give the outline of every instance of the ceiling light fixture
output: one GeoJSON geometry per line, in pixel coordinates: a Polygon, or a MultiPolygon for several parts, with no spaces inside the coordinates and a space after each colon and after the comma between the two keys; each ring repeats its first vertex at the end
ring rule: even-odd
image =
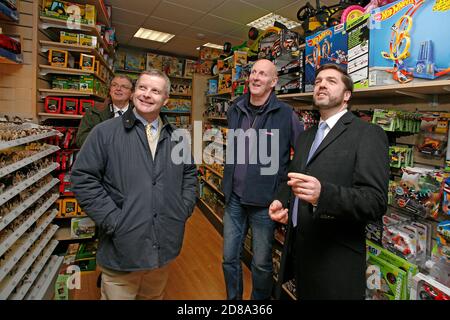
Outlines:
{"type": "Polygon", "coordinates": [[[223,50],[223,45],[219,45],[211,43],[207,43],[202,46],[218,49],[223,50]]]}
{"type": "Polygon", "coordinates": [[[134,37],[140,38],[148,40],[166,43],[176,35],[152,30],[143,28],[141,28],[135,33],[134,37]]]}
{"type": "Polygon", "coordinates": [[[247,26],[254,27],[261,30],[266,30],[268,27],[273,26],[275,21],[277,21],[281,23],[287,27],[289,29],[291,29],[299,26],[302,25],[298,22],[293,21],[279,15],[272,13],[270,13],[253,21],[247,24],[247,26]]]}

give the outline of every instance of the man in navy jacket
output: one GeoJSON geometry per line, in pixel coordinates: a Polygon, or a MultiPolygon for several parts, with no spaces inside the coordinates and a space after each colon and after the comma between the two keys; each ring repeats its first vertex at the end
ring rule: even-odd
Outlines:
{"type": "Polygon", "coordinates": [[[228,111],[227,161],[224,172],[223,187],[226,205],[224,217],[224,240],[223,267],[228,299],[242,299],[243,289],[241,259],[244,239],[250,226],[252,233],[252,299],[269,299],[272,292],[272,245],[274,237],[274,223],[268,215],[268,207],[281,178],[285,175],[290,158],[290,151],[303,127],[295,113],[290,106],[278,100],[273,90],[278,80],[276,68],[271,61],[263,59],[256,62],[252,68],[249,80],[249,92],[237,99],[228,111]],[[261,158],[261,154],[270,155],[271,162],[267,163],[261,158]]]}

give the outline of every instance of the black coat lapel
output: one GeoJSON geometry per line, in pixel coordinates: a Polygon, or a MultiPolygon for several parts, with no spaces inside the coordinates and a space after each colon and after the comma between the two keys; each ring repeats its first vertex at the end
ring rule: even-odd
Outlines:
{"type": "MultiPolygon", "coordinates": [[[[317,149],[315,153],[310,160],[310,162],[314,161],[314,160],[320,153],[323,150],[331,143],[336,139],[347,129],[347,125],[353,121],[354,117],[354,115],[350,112],[352,111],[349,111],[341,117],[336,124],[330,131],[324,139],[317,149]]],[[[311,141],[310,145],[309,143],[309,147],[310,149],[313,142],[311,141]]],[[[316,130],[314,131],[317,131],[317,127],[316,130]]]]}

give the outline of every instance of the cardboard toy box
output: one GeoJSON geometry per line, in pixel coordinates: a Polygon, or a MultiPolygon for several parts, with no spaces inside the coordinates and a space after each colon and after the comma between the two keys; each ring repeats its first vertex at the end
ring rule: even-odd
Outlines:
{"type": "Polygon", "coordinates": [[[406,295],[405,291],[405,284],[407,276],[405,271],[378,257],[369,252],[368,253],[367,265],[368,267],[366,273],[366,299],[373,300],[400,300],[405,299],[406,295]]]}
{"type": "Polygon", "coordinates": [[[161,111],[170,112],[178,112],[182,113],[189,112],[191,111],[192,104],[191,106],[191,100],[183,99],[174,99],[170,98],[166,106],[163,107],[161,111]]]}
{"type": "Polygon", "coordinates": [[[367,88],[369,85],[369,28],[368,26],[370,14],[366,14],[356,19],[346,23],[346,30],[348,37],[348,63],[347,70],[354,83],[354,88],[367,88]]]}
{"type": "Polygon", "coordinates": [[[402,258],[382,247],[366,239],[366,245],[367,251],[374,255],[399,268],[407,272],[407,281],[405,281],[403,289],[404,295],[402,298],[409,299],[409,294],[413,284],[413,278],[418,272],[418,266],[402,258]]]}
{"type": "Polygon", "coordinates": [[[450,79],[450,51],[448,30],[450,30],[450,6],[431,0],[424,1],[412,0],[400,0],[373,10],[370,20],[370,53],[369,86],[375,86],[437,80],[450,79]]]}
{"type": "Polygon", "coordinates": [[[315,71],[322,65],[329,63],[337,64],[345,70],[347,70],[347,63],[348,59],[347,54],[348,49],[347,36],[345,29],[345,24],[339,24],[310,36],[306,38],[305,49],[305,92],[313,91],[315,76],[315,71]]]}
{"type": "Polygon", "coordinates": [[[161,70],[162,70],[162,56],[152,53],[147,53],[147,57],[146,62],[147,62],[146,66],[146,70],[154,69],[161,70]]]}
{"type": "Polygon", "coordinates": [[[163,56],[162,59],[162,67],[164,72],[169,76],[178,77],[182,77],[183,75],[183,71],[184,61],[183,59],[179,59],[175,57],[167,56],[163,56]]]}

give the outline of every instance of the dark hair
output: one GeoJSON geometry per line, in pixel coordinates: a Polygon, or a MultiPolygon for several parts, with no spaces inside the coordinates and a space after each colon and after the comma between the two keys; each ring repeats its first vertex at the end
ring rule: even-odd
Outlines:
{"type": "Polygon", "coordinates": [[[331,69],[335,70],[341,73],[341,79],[344,84],[346,90],[351,91],[349,92],[353,93],[354,86],[353,81],[349,75],[348,74],[346,70],[335,64],[324,64],[317,69],[315,73],[315,77],[317,77],[320,72],[324,70],[331,69]]]}

